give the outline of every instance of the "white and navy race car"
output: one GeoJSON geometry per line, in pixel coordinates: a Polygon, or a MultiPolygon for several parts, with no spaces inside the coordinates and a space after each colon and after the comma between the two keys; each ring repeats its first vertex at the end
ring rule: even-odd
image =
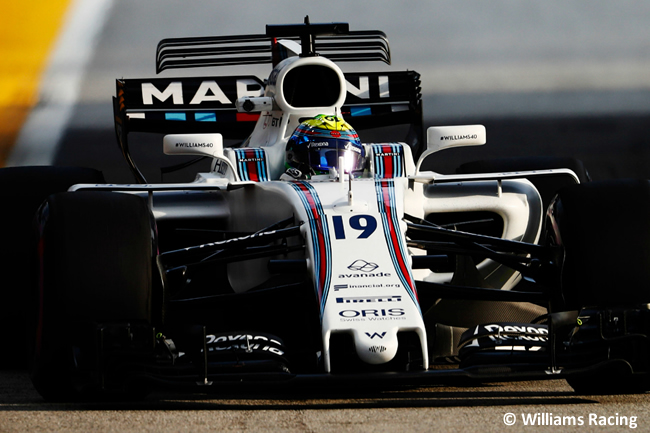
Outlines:
{"type": "Polygon", "coordinates": [[[267,25],[266,34],[162,40],[157,49],[157,70],[267,63],[273,66],[267,79],[247,75],[118,80],[114,108],[117,140],[136,181],[132,184],[108,184],[93,170],[44,168],[5,169],[0,177],[40,179],[49,194],[35,216],[34,295],[31,299],[32,381],[46,399],[138,396],[159,386],[208,391],[239,383],[279,386],[362,382],[419,385],[468,380],[487,381],[566,378],[577,392],[641,392],[648,389],[650,311],[650,184],[645,180],[589,182],[579,161],[557,158],[478,161],[445,175],[423,169],[426,159],[449,147],[485,145],[487,133],[482,125],[423,127],[418,73],[411,71],[343,73],[338,61],[391,61],[386,35],[378,31],[350,31],[346,23],[310,24],[267,25]],[[130,132],[161,133],[164,153],[210,159],[210,170],[188,183],[148,183],[130,154],[130,132]],[[364,134],[374,130],[386,136],[385,142],[364,142],[364,134]]]}

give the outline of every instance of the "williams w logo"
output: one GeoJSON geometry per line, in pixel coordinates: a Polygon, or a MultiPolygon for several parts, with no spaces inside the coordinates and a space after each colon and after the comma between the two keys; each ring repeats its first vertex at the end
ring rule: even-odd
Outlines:
{"type": "Polygon", "coordinates": [[[381,339],[385,336],[386,332],[382,332],[381,334],[376,332],[371,334],[367,332],[365,334],[371,339],[375,339],[373,338],[377,337],[381,339]]]}

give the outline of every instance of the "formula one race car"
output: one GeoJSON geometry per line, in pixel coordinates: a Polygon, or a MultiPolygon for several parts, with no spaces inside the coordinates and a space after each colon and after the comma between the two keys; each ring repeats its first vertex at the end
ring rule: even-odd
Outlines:
{"type": "Polygon", "coordinates": [[[3,184],[21,185],[29,178],[45,198],[35,217],[35,289],[30,311],[34,316],[31,376],[36,389],[47,399],[134,397],[160,386],[208,391],[239,383],[269,385],[355,383],[423,385],[466,380],[489,381],[566,378],[577,392],[643,392],[649,388],[650,183],[645,180],[589,181],[580,161],[560,158],[526,158],[469,163],[447,176],[422,169],[425,158],[445,148],[485,144],[487,134],[481,124],[423,128],[419,76],[415,71],[344,73],[336,62],[376,60],[391,64],[387,38],[381,31],[350,31],[346,23],[305,24],[267,26],[265,35],[163,39],[157,48],[157,71],[180,68],[271,63],[271,74],[263,81],[252,75],[118,80],[114,109],[117,139],[137,184],[106,184],[95,170],[47,168],[4,169],[0,175],[3,184]],[[164,153],[211,159],[211,168],[189,183],[147,183],[130,152],[129,132],[162,132],[164,153]],[[361,142],[365,131],[398,131],[402,138],[378,143],[361,142]]]}

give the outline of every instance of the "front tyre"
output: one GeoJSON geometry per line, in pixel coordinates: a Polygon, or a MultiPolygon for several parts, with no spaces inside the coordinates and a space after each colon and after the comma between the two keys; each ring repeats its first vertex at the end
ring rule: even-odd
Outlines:
{"type": "Polygon", "coordinates": [[[576,326],[565,344],[569,360],[588,366],[603,365],[602,371],[567,378],[568,383],[580,394],[615,394],[644,392],[650,390],[650,312],[647,307],[650,302],[650,180],[613,180],[573,186],[561,189],[548,210],[547,227],[549,242],[562,248],[565,254],[561,274],[561,291],[565,310],[579,310],[579,314],[576,326]]]}
{"type": "MultiPolygon", "coordinates": [[[[100,395],[105,394],[96,371],[80,375],[79,361],[80,349],[74,337],[89,324],[114,322],[125,323],[150,323],[152,315],[152,218],[145,199],[132,195],[108,192],[75,192],[52,195],[43,203],[37,216],[38,232],[38,285],[36,296],[37,315],[34,328],[35,340],[31,376],[34,386],[43,397],[49,400],[73,400],[89,394],[100,395]]],[[[116,394],[126,394],[128,390],[116,390],[116,394]]],[[[95,343],[90,339],[89,348],[95,343]]]]}
{"type": "Polygon", "coordinates": [[[38,166],[36,167],[9,167],[0,169],[0,201],[2,208],[0,215],[0,272],[2,279],[0,286],[0,329],[6,330],[0,352],[0,367],[26,367],[28,359],[28,335],[26,318],[31,316],[31,312],[28,308],[30,288],[33,284],[32,277],[34,273],[30,254],[33,249],[32,220],[40,205],[49,195],[66,191],[73,185],[82,183],[93,184],[105,183],[101,172],[90,168],[70,167],[38,166]]]}

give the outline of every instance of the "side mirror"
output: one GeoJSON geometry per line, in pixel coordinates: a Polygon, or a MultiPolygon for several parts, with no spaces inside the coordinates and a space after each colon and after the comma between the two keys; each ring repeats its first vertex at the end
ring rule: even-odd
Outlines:
{"type": "Polygon", "coordinates": [[[430,155],[444,149],[455,147],[484,145],[486,142],[486,130],[484,125],[461,125],[459,126],[447,126],[431,127],[427,129],[427,149],[423,152],[418,161],[416,167],[416,172],[418,172],[423,161],[430,155]]]}

